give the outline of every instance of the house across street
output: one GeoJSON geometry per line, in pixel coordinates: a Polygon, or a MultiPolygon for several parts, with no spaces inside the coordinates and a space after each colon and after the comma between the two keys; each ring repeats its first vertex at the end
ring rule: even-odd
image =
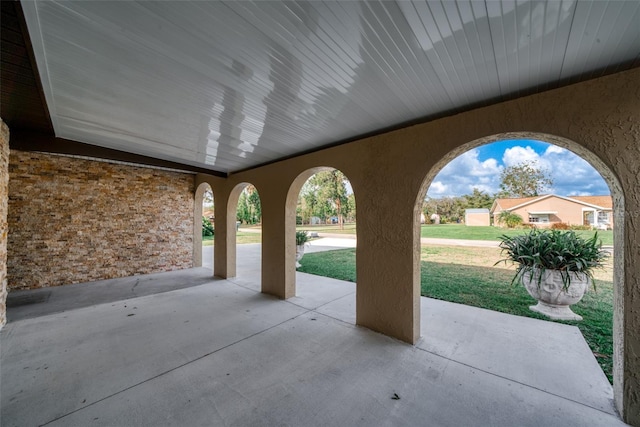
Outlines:
{"type": "Polygon", "coordinates": [[[534,225],[538,227],[550,227],[554,224],[563,223],[570,226],[585,225],[604,230],[613,228],[613,205],[611,196],[575,196],[567,197],[551,194],[533,197],[496,199],[489,211],[496,225],[500,223],[499,215],[505,211],[517,214],[522,217],[524,224],[534,225]]]}

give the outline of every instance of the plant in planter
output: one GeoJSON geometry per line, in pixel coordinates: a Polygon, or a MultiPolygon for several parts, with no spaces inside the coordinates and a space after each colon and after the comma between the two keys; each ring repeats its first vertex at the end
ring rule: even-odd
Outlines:
{"type": "Polygon", "coordinates": [[[593,283],[593,270],[602,266],[609,253],[601,249],[602,243],[598,240],[597,232],[591,239],[585,239],[577,235],[574,231],[542,230],[533,229],[530,233],[512,237],[502,236],[500,246],[506,257],[496,263],[511,261],[519,264],[511,284],[518,282],[523,284],[530,295],[538,301],[537,305],[529,308],[553,319],[564,320],[582,320],[582,317],[574,313],[569,307],[581,300],[590,283],[593,283]]]}
{"type": "Polygon", "coordinates": [[[299,261],[303,258],[305,245],[310,239],[307,231],[301,231],[296,231],[296,268],[302,267],[299,261]]]}

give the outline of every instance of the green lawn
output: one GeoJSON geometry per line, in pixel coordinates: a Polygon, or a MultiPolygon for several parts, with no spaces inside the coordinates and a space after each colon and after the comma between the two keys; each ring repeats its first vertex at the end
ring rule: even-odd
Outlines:
{"type": "MultiPolygon", "coordinates": [[[[239,244],[257,243],[261,243],[262,239],[261,233],[249,232],[236,232],[236,243],[239,244]]],[[[213,236],[204,236],[202,242],[203,246],[212,246],[214,243],[213,236]]]]}
{"type": "MultiPolygon", "coordinates": [[[[490,226],[467,226],[463,224],[443,224],[441,225],[423,225],[421,229],[421,237],[436,238],[462,239],[469,240],[498,240],[500,236],[505,235],[512,236],[529,232],[529,229],[509,229],[490,226]]],[[[613,232],[609,230],[607,231],[597,231],[599,237],[602,241],[604,245],[613,245],[613,232]]],[[[577,234],[587,238],[592,237],[596,231],[576,231],[577,234]]]]}
{"type": "MultiPolygon", "coordinates": [[[[449,247],[422,247],[422,258],[439,260],[436,262],[422,260],[421,281],[421,292],[423,296],[444,300],[521,316],[547,320],[544,316],[531,311],[528,307],[536,302],[529,296],[523,286],[510,285],[513,269],[482,266],[482,262],[478,261],[473,249],[449,247]],[[465,265],[460,263],[464,257],[471,257],[471,265],[465,265]],[[457,259],[457,263],[443,262],[444,259],[457,259]]],[[[612,335],[613,319],[612,314],[613,284],[609,281],[597,280],[597,292],[588,292],[581,302],[571,308],[585,319],[580,322],[559,322],[577,326],[582,332],[607,377],[612,381],[612,335]]],[[[355,282],[356,277],[354,248],[334,251],[306,254],[301,261],[302,266],[298,271],[355,282]]]]}
{"type": "MultiPolygon", "coordinates": [[[[440,225],[421,225],[421,237],[452,239],[477,240],[489,240],[498,241],[500,236],[505,235],[512,236],[525,233],[529,231],[528,229],[509,229],[490,226],[485,226],[469,227],[463,224],[444,224],[440,225]]],[[[349,223],[344,225],[344,229],[341,230],[338,225],[311,225],[297,226],[295,230],[305,230],[311,232],[334,234],[356,234],[356,223],[349,223]]],[[[607,231],[597,231],[599,237],[604,245],[613,246],[613,232],[609,230],[607,231]]],[[[577,234],[587,238],[591,238],[596,231],[576,231],[577,234]]],[[[259,226],[243,226],[243,228],[254,228],[259,229],[259,226]]]]}
{"type": "Polygon", "coordinates": [[[338,225],[297,225],[296,228],[297,231],[304,230],[311,232],[338,234],[356,234],[356,223],[348,223],[344,225],[342,230],[338,225]]]}

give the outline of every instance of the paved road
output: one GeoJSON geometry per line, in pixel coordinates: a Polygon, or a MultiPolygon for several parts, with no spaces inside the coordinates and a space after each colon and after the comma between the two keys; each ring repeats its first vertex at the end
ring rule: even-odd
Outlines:
{"type": "MultiPolygon", "coordinates": [[[[421,245],[428,245],[451,246],[482,247],[499,247],[499,241],[472,240],[458,239],[430,238],[421,238],[421,245]]],[[[340,247],[355,247],[354,243],[347,244],[340,243],[336,244],[336,241],[341,240],[356,240],[356,235],[352,234],[329,233],[321,232],[317,232],[318,236],[322,239],[331,239],[332,243],[319,246],[327,246],[336,249],[340,247]]],[[[602,248],[612,253],[614,247],[606,245],[602,248]]],[[[253,232],[261,232],[257,229],[241,229],[242,231],[253,232]]]]}
{"type": "MultiPolygon", "coordinates": [[[[421,238],[421,245],[435,245],[456,246],[479,247],[498,247],[500,242],[496,241],[471,240],[457,239],[428,238],[421,238]]],[[[343,244],[335,244],[337,239],[348,240],[356,240],[356,235],[352,234],[317,232],[318,237],[322,239],[331,239],[333,243],[321,246],[343,247],[343,244]]],[[[241,227],[240,231],[251,232],[260,232],[260,229],[242,229],[241,227]]],[[[348,247],[356,247],[352,243],[345,246],[348,247]]]]}

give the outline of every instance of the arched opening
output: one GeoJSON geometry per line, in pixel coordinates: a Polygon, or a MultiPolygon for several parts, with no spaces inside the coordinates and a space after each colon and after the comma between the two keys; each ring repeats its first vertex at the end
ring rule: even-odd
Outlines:
{"type": "Polygon", "coordinates": [[[193,267],[204,267],[213,269],[213,240],[215,231],[214,204],[214,198],[211,186],[207,183],[201,183],[197,188],[195,193],[194,210],[194,221],[193,240],[194,244],[193,253],[193,267]]]}
{"type": "MultiPolygon", "coordinates": [[[[535,133],[511,133],[488,137],[465,144],[442,159],[428,172],[416,205],[415,235],[417,239],[433,237],[445,237],[441,231],[425,232],[430,226],[420,225],[419,214],[424,214],[423,205],[431,184],[442,187],[445,183],[433,180],[452,160],[471,152],[479,147],[505,140],[532,140],[552,144],[548,150],[559,153],[564,149],[569,150],[591,166],[602,177],[611,196],[612,210],[599,216],[602,222],[598,222],[598,206],[586,197],[579,195],[572,197],[583,202],[584,209],[569,220],[561,221],[560,209],[549,208],[548,203],[556,196],[548,195],[519,200],[507,210],[511,213],[520,213],[525,227],[565,229],[572,228],[579,230],[583,228],[607,228],[606,222],[613,231],[600,231],[604,245],[611,244],[613,254],[606,271],[597,273],[600,285],[597,293],[589,292],[574,311],[586,318],[582,323],[568,322],[580,328],[595,357],[591,362],[597,361],[613,382],[614,389],[621,382],[622,344],[622,312],[623,268],[624,202],[620,184],[614,175],[599,158],[575,142],[550,135],[535,133]],[[538,200],[545,200],[545,209],[533,209],[538,200]],[[587,211],[591,213],[589,224],[584,226],[587,211]],[[605,333],[598,329],[608,322],[605,333]],[[530,208],[518,211],[529,203],[530,208]]],[[[521,287],[506,282],[503,287],[508,295],[493,295],[488,308],[475,291],[487,283],[500,277],[509,282],[515,270],[495,273],[495,269],[488,265],[467,268],[456,264],[449,264],[448,258],[455,258],[457,263],[464,257],[482,256],[487,257],[489,253],[501,254],[499,249],[488,245],[475,251],[466,246],[460,246],[456,249],[422,248],[421,261],[414,264],[416,269],[421,269],[422,285],[422,294],[449,301],[465,304],[474,299],[472,305],[539,319],[548,319],[529,310],[529,306],[536,304],[521,287]],[[456,283],[447,290],[425,289],[424,282],[439,275],[456,283]],[[513,310],[514,294],[524,295],[518,303],[522,308],[513,310]],[[478,273],[470,273],[463,279],[464,272],[474,270],[478,273]],[[504,310],[495,307],[498,303],[505,304],[504,310]],[[487,280],[488,270],[495,276],[487,280]],[[442,271],[438,271],[438,261],[442,267],[442,271]]],[[[591,388],[584,382],[583,373],[574,369],[573,375],[566,371],[553,373],[563,382],[555,382],[547,376],[541,376],[540,387],[562,395],[566,392],[579,394],[567,396],[586,403],[591,398],[581,391],[591,388]]],[[[575,360],[574,349],[567,342],[537,341],[535,329],[529,342],[535,342],[539,345],[558,345],[558,361],[575,360]]],[[[550,373],[543,365],[549,361],[531,360],[526,354],[526,345],[518,349],[508,348],[514,359],[531,361],[528,371],[539,370],[550,373]]],[[[436,213],[437,206],[431,204],[422,219],[427,222],[440,218],[441,222],[453,219],[444,210],[451,207],[441,205],[442,210],[436,213]]],[[[459,229],[467,228],[468,232],[456,234],[456,238],[468,240],[470,236],[479,234],[473,228],[464,225],[465,219],[461,218],[459,229]]],[[[558,166],[561,173],[577,175],[579,171],[576,167],[558,166]]],[[[487,182],[476,175],[471,179],[481,189],[487,182]]],[[[508,366],[498,367],[494,364],[487,369],[502,375],[501,369],[509,370],[508,366]]],[[[430,325],[424,325],[423,334],[425,341],[429,339],[430,325]]],[[[485,158],[474,158],[475,165],[481,165],[485,158]]],[[[498,164],[484,164],[489,169],[497,170],[498,164]]],[[[422,302],[423,312],[434,308],[422,302]]],[[[490,212],[499,211],[494,202],[490,212]]],[[[604,396],[613,394],[609,391],[601,390],[604,396]]],[[[465,169],[472,170],[473,165],[469,162],[465,169]]],[[[525,151],[516,153],[526,159],[525,151]]],[[[551,371],[556,368],[560,369],[560,364],[555,364],[551,371]]],[[[455,319],[458,324],[465,324],[459,319],[455,319]]]]}
{"type": "Polygon", "coordinates": [[[233,242],[228,250],[233,250],[233,258],[236,262],[236,280],[254,288],[259,287],[261,279],[262,258],[261,254],[262,230],[262,210],[260,197],[257,188],[249,183],[239,183],[230,193],[227,218],[227,230],[229,241],[233,242]]]}
{"type": "MultiPolygon", "coordinates": [[[[353,299],[355,292],[355,278],[356,215],[355,194],[349,180],[340,170],[327,167],[317,167],[303,172],[294,180],[287,194],[286,211],[286,237],[288,258],[300,257],[300,264],[296,274],[296,263],[287,261],[287,267],[294,278],[293,284],[295,295],[300,296],[322,287],[326,290],[332,289],[333,298],[342,298],[353,299]],[[318,284],[318,279],[309,278],[307,274],[311,274],[324,277],[323,282],[318,284]],[[353,285],[345,284],[344,281],[353,282],[353,285]],[[300,255],[300,250],[304,251],[304,255],[300,255]]],[[[354,318],[342,319],[355,323],[355,310],[351,310],[354,318]]]]}

